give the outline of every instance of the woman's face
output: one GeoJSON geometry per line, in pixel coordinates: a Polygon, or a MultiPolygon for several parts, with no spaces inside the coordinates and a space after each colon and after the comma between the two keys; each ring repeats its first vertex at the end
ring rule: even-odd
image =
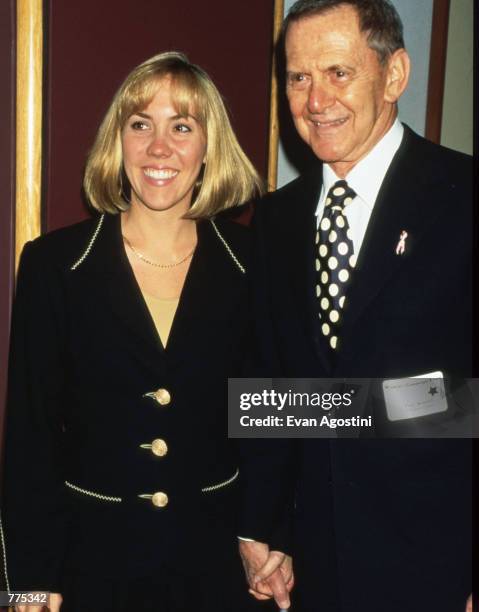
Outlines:
{"type": "Polygon", "coordinates": [[[180,215],[185,213],[190,207],[193,190],[206,154],[206,139],[202,129],[193,116],[183,117],[179,116],[172,103],[171,94],[171,80],[165,77],[160,83],[157,91],[149,105],[143,110],[133,114],[127,121],[121,134],[124,168],[131,185],[131,206],[143,205],[152,210],[165,211],[177,206],[180,215]]]}

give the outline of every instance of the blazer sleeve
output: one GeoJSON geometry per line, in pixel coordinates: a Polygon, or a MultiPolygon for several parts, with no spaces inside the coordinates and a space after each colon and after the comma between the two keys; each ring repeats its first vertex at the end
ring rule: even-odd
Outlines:
{"type": "MultiPolygon", "coordinates": [[[[241,505],[238,536],[268,543],[271,549],[289,553],[291,549],[292,531],[292,520],[297,462],[297,441],[290,439],[238,439],[240,462],[241,505]]],[[[265,264],[265,244],[262,231],[261,203],[258,203],[252,223],[253,241],[249,272],[250,288],[249,313],[250,317],[251,345],[243,376],[254,378],[265,378],[280,377],[282,373],[271,314],[269,280],[265,264]]]]}
{"type": "Polygon", "coordinates": [[[2,511],[3,516],[5,573],[7,584],[12,590],[44,590],[58,592],[66,539],[66,501],[63,470],[62,434],[64,421],[63,408],[69,402],[66,391],[65,311],[59,279],[59,269],[55,279],[54,266],[48,264],[42,239],[26,245],[21,257],[12,317],[7,405],[2,511]]]}

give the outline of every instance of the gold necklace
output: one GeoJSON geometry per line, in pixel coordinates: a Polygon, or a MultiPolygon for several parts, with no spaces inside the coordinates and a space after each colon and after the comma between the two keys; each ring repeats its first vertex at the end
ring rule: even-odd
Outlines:
{"type": "Polygon", "coordinates": [[[186,261],[191,258],[195,250],[196,246],[182,259],[177,262],[170,264],[162,264],[149,260],[135,249],[127,238],[123,236],[124,241],[134,254],[138,258],[144,262],[152,266],[160,268],[172,268],[178,266],[186,261]]]}

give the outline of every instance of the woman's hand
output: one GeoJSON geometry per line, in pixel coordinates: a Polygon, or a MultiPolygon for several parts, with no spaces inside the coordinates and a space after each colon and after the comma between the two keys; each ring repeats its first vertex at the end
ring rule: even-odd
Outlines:
{"type": "MultiPolygon", "coordinates": [[[[60,612],[62,600],[61,594],[57,593],[51,593],[49,599],[49,605],[47,609],[51,612],[60,612]]],[[[41,605],[33,605],[35,606],[27,605],[20,605],[15,607],[15,612],[42,612],[45,610],[45,606],[41,605]]]]}

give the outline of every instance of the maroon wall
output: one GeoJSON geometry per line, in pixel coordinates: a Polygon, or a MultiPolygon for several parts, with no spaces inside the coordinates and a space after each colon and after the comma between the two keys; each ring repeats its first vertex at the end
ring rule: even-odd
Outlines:
{"type": "Polygon", "coordinates": [[[183,0],[180,4],[161,0],[83,0],[79,2],[57,2],[49,0],[49,38],[47,137],[48,148],[46,152],[47,167],[44,218],[44,229],[49,230],[75,222],[87,215],[80,196],[82,175],[86,154],[91,145],[98,126],[116,89],[129,71],[146,58],[165,50],[180,50],[186,52],[190,59],[208,71],[226,99],[239,140],[261,173],[266,176],[267,156],[271,45],[273,21],[273,0],[240,0],[236,2],[220,0],[183,0]]]}
{"type": "Polygon", "coordinates": [[[14,278],[13,272],[14,264],[14,237],[13,232],[14,210],[14,158],[15,102],[14,98],[15,86],[15,0],[5,0],[0,3],[0,76],[2,84],[0,88],[0,115],[2,119],[2,127],[0,134],[0,288],[0,440],[3,415],[6,380],[10,309],[14,278]]]}

